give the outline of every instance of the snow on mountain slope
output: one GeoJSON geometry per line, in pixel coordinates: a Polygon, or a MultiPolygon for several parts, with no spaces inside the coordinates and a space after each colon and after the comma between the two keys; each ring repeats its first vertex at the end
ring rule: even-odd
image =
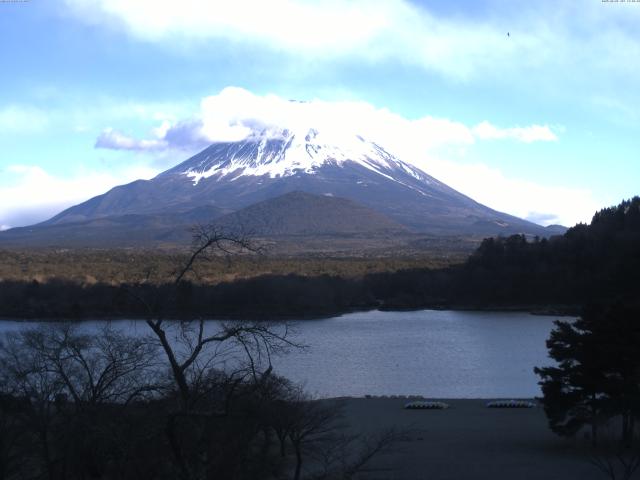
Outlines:
{"type": "Polygon", "coordinates": [[[140,214],[149,215],[186,212],[199,207],[211,207],[230,212],[295,191],[318,195],[330,195],[351,200],[382,214],[415,232],[437,235],[487,235],[521,233],[546,236],[543,227],[489,208],[440,182],[423,171],[397,158],[375,143],[359,136],[336,131],[322,131],[307,127],[290,129],[274,128],[256,130],[242,141],[214,143],[199,153],[148,181],[138,181],[120,186],[61,213],[45,223],[50,225],[81,221],[115,215],[140,214]]]}
{"type": "Polygon", "coordinates": [[[428,184],[433,183],[433,179],[414,167],[396,158],[381,147],[359,136],[324,134],[315,129],[295,132],[287,129],[276,132],[266,130],[240,143],[228,150],[225,156],[221,157],[213,152],[205,156],[195,164],[191,163],[181,172],[193,180],[194,186],[203,179],[214,176],[220,179],[224,178],[234,180],[242,176],[267,176],[271,178],[291,176],[299,172],[313,174],[324,165],[342,166],[346,162],[352,162],[368,169],[390,180],[399,181],[393,177],[393,170],[400,170],[428,184]]]}

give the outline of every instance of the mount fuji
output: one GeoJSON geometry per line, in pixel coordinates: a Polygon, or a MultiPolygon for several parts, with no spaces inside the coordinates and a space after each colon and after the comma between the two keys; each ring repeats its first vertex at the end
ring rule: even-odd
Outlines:
{"type": "MultiPolygon", "coordinates": [[[[144,230],[143,241],[152,241],[159,236],[169,241],[188,224],[216,219],[222,224],[234,224],[259,217],[260,226],[268,225],[270,216],[278,217],[279,226],[276,230],[280,235],[295,234],[306,231],[320,234],[319,225],[323,225],[327,233],[345,233],[344,228],[310,218],[314,216],[340,217],[341,225],[352,223],[348,233],[354,233],[353,225],[358,225],[362,233],[398,231],[439,236],[480,236],[518,233],[545,236],[558,232],[489,208],[454,190],[416,167],[397,158],[376,143],[357,135],[323,132],[313,128],[297,129],[270,129],[255,130],[242,141],[214,143],[199,153],[150,180],[140,180],[120,186],[64,211],[42,224],[3,232],[0,236],[27,239],[45,232],[59,244],[74,237],[73,243],[82,243],[82,238],[121,231],[111,236],[114,243],[126,243],[135,239],[137,230],[144,230]],[[288,229],[286,218],[297,218],[296,228],[288,229]],[[306,218],[315,224],[309,229],[299,223],[306,218]],[[369,220],[349,223],[349,215],[369,220]],[[295,208],[308,209],[312,210],[293,215],[295,208]],[[304,191],[304,196],[290,194],[304,191]],[[241,211],[249,207],[251,214],[241,211]],[[97,227],[103,233],[95,234],[97,227]]],[[[260,227],[257,232],[267,236],[273,231],[260,227]]]]}

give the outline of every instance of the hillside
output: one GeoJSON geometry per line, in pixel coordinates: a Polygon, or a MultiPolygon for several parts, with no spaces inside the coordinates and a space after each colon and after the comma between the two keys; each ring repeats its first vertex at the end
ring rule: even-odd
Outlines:
{"type": "MultiPolygon", "coordinates": [[[[349,234],[369,237],[393,231],[414,236],[405,243],[415,241],[415,235],[433,237],[462,237],[480,239],[488,236],[518,234],[546,237],[564,230],[557,226],[547,228],[487,207],[448,186],[411,164],[400,160],[376,143],[359,136],[327,134],[314,129],[282,130],[257,130],[243,141],[214,143],[201,152],[148,180],[139,180],[117,187],[70,208],[37,225],[0,232],[0,246],[97,247],[145,247],[189,245],[189,227],[196,223],[208,223],[225,214],[236,213],[223,221],[230,225],[265,236],[306,235],[312,244],[314,238],[349,234]],[[335,205],[318,198],[337,198],[335,205]],[[276,198],[299,192],[270,204],[276,198]]],[[[358,251],[362,248],[356,243],[352,245],[338,245],[333,249],[358,251]]],[[[389,248],[389,243],[383,238],[381,245],[365,245],[364,249],[389,248]]]]}
{"type": "Polygon", "coordinates": [[[324,195],[315,195],[299,191],[295,191],[281,196],[260,202],[215,220],[215,224],[235,231],[242,230],[258,236],[280,236],[297,235],[301,236],[400,233],[408,233],[407,228],[371,209],[347,199],[324,195]]]}
{"type": "MultiPolygon", "coordinates": [[[[140,281],[141,275],[121,279],[117,282],[89,282],[85,279],[4,280],[0,284],[0,315],[15,318],[66,318],[131,317],[142,316],[144,312],[128,292],[135,291],[161,302],[167,315],[176,318],[208,317],[213,318],[299,318],[337,314],[360,309],[392,309],[453,308],[529,310],[577,314],[582,304],[595,301],[610,302],[615,301],[638,302],[637,287],[640,282],[640,196],[596,213],[590,225],[578,225],[559,237],[529,241],[521,235],[486,240],[464,264],[430,268],[413,259],[399,264],[391,259],[379,269],[366,260],[333,263],[336,268],[327,269],[328,262],[308,263],[303,271],[298,261],[293,259],[294,270],[244,261],[248,274],[223,278],[217,272],[217,280],[209,283],[200,273],[177,288],[171,281],[171,270],[164,268],[169,279],[159,282],[140,281]]],[[[45,257],[38,270],[46,270],[49,260],[45,257]]],[[[145,256],[137,259],[139,270],[143,270],[145,256]]],[[[29,268],[18,258],[13,258],[23,269],[29,268]]],[[[226,268],[218,261],[214,269],[226,268]]]]}

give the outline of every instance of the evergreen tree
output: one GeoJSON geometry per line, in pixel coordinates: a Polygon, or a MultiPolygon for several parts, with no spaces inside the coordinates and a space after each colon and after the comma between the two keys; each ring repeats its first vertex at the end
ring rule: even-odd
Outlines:
{"type": "Polygon", "coordinates": [[[561,435],[571,436],[586,426],[591,426],[593,442],[597,437],[597,425],[616,417],[622,420],[621,436],[624,443],[629,445],[632,441],[635,420],[640,414],[640,316],[640,310],[636,307],[620,304],[610,307],[592,306],[585,309],[581,318],[574,322],[556,321],[556,326],[547,342],[550,356],[558,362],[557,366],[533,369],[541,378],[540,384],[543,392],[542,402],[552,430],[561,435]]]}

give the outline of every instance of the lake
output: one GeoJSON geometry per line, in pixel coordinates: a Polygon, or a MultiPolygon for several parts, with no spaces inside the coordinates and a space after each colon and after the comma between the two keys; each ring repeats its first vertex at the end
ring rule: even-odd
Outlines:
{"type": "MultiPolygon", "coordinates": [[[[519,312],[491,312],[422,310],[409,312],[390,312],[372,311],[347,314],[327,319],[292,322],[296,341],[308,345],[307,349],[273,359],[275,371],[297,382],[303,382],[310,393],[320,397],[382,395],[420,395],[437,398],[520,398],[541,395],[532,367],[553,364],[547,353],[545,343],[556,317],[535,315],[519,312]]],[[[114,325],[133,332],[147,333],[146,325],[139,321],[114,321],[114,325]]],[[[38,322],[22,322],[0,321],[0,333],[32,326],[38,322]]],[[[82,323],[82,329],[95,330],[104,322],[90,321],[82,323]]],[[[210,321],[207,328],[215,328],[218,322],[210,321]]]]}

